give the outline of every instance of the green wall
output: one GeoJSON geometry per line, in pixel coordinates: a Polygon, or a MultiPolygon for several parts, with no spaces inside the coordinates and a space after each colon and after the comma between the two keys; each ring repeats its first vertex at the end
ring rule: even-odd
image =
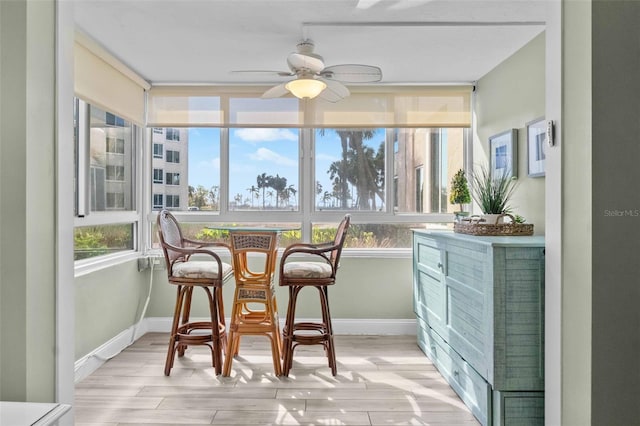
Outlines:
{"type": "Polygon", "coordinates": [[[75,314],[76,322],[75,329],[76,343],[75,348],[76,360],[89,353],[136,323],[142,311],[147,296],[148,286],[148,274],[138,272],[137,265],[137,259],[77,277],[75,281],[75,314]]]}
{"type": "MultiPolygon", "coordinates": [[[[152,283],[150,268],[139,273],[136,260],[124,263],[97,271],[75,278],[76,320],[76,359],[83,357],[136,323],[142,311],[151,284],[151,297],[145,317],[170,318],[173,314],[177,287],[168,284],[165,266],[155,267],[152,283]]],[[[412,270],[410,257],[388,259],[343,256],[337,282],[329,291],[333,319],[413,319],[412,294],[412,270]]],[[[301,292],[297,311],[300,317],[319,317],[319,303],[317,292],[311,289],[301,292]]],[[[204,318],[209,315],[204,292],[195,292],[191,315],[204,318]]],[[[288,299],[288,289],[276,287],[276,294],[281,320],[285,316],[288,299]]],[[[233,279],[224,287],[224,303],[226,317],[230,315],[234,288],[233,279]]]]}
{"type": "Polygon", "coordinates": [[[55,400],[56,372],[56,255],[55,148],[55,46],[54,42],[55,12],[53,1],[17,1],[0,1],[0,276],[0,399],[7,401],[51,402],[55,400]]]}
{"type": "MultiPolygon", "coordinates": [[[[392,259],[349,257],[343,254],[336,284],[329,289],[332,318],[337,319],[413,319],[412,290],[412,264],[410,258],[392,259]]],[[[152,296],[147,313],[147,317],[172,317],[175,298],[175,287],[167,283],[166,270],[155,270],[152,296]]],[[[300,294],[296,311],[300,317],[319,317],[319,302],[316,290],[308,289],[300,294]]],[[[276,287],[276,295],[280,317],[285,317],[288,300],[288,289],[276,287]]],[[[233,279],[224,288],[225,315],[229,317],[234,290],[233,279]]],[[[193,313],[197,316],[208,316],[208,310],[204,296],[193,302],[193,313]]],[[[148,277],[149,272],[143,274],[148,277]]]]}
{"type": "MultiPolygon", "coordinates": [[[[592,145],[591,138],[592,103],[591,0],[563,0],[562,28],[562,94],[561,131],[559,143],[556,149],[561,151],[561,168],[558,181],[554,185],[554,189],[562,193],[562,206],[551,206],[553,210],[561,212],[561,270],[560,291],[554,293],[553,303],[560,306],[560,321],[554,324],[560,326],[561,339],[561,420],[563,425],[576,426],[595,424],[626,424],[614,422],[593,423],[591,415],[592,401],[591,396],[592,380],[591,367],[592,363],[591,348],[593,321],[591,313],[592,295],[592,213],[593,197],[591,185],[592,177],[592,145]]],[[[610,395],[614,395],[613,388],[609,388],[610,395]]],[[[548,251],[548,256],[556,253],[548,251]]]]}
{"type": "MultiPolygon", "coordinates": [[[[534,234],[544,235],[545,225],[545,177],[531,178],[527,176],[527,146],[526,123],[545,115],[545,37],[543,32],[521,49],[497,66],[477,82],[475,95],[473,157],[474,169],[483,164],[488,164],[489,155],[488,140],[491,136],[513,128],[518,129],[518,187],[510,203],[515,213],[525,217],[527,223],[534,223],[534,234]]],[[[474,213],[480,213],[479,207],[475,206],[474,213]]]]}

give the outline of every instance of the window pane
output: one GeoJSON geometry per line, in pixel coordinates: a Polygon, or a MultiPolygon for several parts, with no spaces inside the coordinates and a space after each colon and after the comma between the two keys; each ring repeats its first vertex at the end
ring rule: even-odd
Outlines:
{"type": "Polygon", "coordinates": [[[74,259],[79,260],[134,249],[133,241],[134,229],[134,224],[130,223],[128,224],[105,225],[82,227],[76,227],[74,230],[74,259]]]}
{"type": "Polygon", "coordinates": [[[133,125],[124,119],[93,106],[90,106],[90,177],[91,211],[118,210],[135,210],[133,183],[133,167],[134,161],[133,138],[133,125]]]}
{"type": "MultiPolygon", "coordinates": [[[[425,223],[415,224],[408,223],[386,224],[378,224],[374,223],[364,224],[354,224],[352,223],[349,228],[345,242],[344,248],[412,248],[412,230],[417,228],[424,229],[425,223]]],[[[321,243],[333,240],[339,223],[314,223],[312,226],[313,231],[312,238],[312,243],[321,243]]],[[[425,226],[430,229],[445,229],[452,228],[452,224],[446,224],[430,223],[425,226]]]]}
{"type": "Polygon", "coordinates": [[[253,128],[249,129],[230,129],[229,164],[229,210],[277,210],[298,211],[299,189],[298,181],[299,175],[299,131],[295,129],[266,129],[253,128]]]}
{"type": "MultiPolygon", "coordinates": [[[[153,143],[153,158],[163,158],[163,144],[159,143],[153,143]]],[[[156,130],[158,129],[154,129],[154,135],[155,133],[156,135],[156,130]]]]}
{"type": "MultiPolygon", "coordinates": [[[[198,210],[219,211],[220,163],[220,130],[209,128],[191,128],[187,129],[167,128],[154,128],[151,134],[153,141],[155,154],[157,145],[164,148],[165,157],[155,155],[152,161],[153,169],[152,205],[154,210],[165,208],[176,210],[198,210]]],[[[159,149],[160,155],[163,150],[159,149]]]]}
{"type": "Polygon", "coordinates": [[[395,211],[402,213],[441,213],[454,212],[457,207],[448,202],[449,185],[454,174],[464,166],[463,142],[465,129],[453,128],[431,129],[397,129],[397,142],[398,148],[394,155],[394,179],[395,211]]]}
{"type": "Polygon", "coordinates": [[[316,188],[316,209],[321,210],[333,209],[348,210],[375,211],[383,210],[385,201],[385,182],[384,178],[385,160],[385,129],[323,129],[316,131],[316,154],[315,158],[316,188]]]}
{"type": "MultiPolygon", "coordinates": [[[[210,242],[222,242],[229,243],[227,230],[219,229],[219,227],[242,226],[259,228],[262,227],[268,227],[288,229],[281,232],[278,247],[284,248],[291,244],[302,242],[301,229],[301,223],[289,222],[267,223],[262,222],[256,223],[243,223],[240,225],[237,223],[207,223],[181,222],[180,227],[184,237],[188,239],[210,242]]],[[[152,248],[160,248],[157,232],[157,225],[155,220],[152,225],[152,248]]]]}

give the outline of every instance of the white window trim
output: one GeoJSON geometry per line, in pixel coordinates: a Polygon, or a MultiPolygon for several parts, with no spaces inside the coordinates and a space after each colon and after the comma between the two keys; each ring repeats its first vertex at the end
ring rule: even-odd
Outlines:
{"type": "MultiPolygon", "coordinates": [[[[115,253],[98,256],[91,258],[74,261],[74,272],[76,276],[83,275],[90,272],[121,263],[140,256],[145,242],[144,233],[144,223],[142,214],[143,208],[149,205],[152,200],[144,199],[145,195],[144,186],[150,180],[149,170],[142,165],[145,158],[150,158],[151,150],[144,148],[146,144],[143,135],[143,127],[136,125],[132,135],[134,146],[134,164],[132,164],[132,179],[134,179],[134,185],[132,189],[134,200],[134,210],[121,210],[93,211],[79,210],[79,215],[74,217],[74,228],[81,227],[107,225],[132,224],[134,228],[132,237],[134,250],[125,250],[115,253]]],[[[88,153],[88,142],[89,132],[79,128],[79,137],[86,138],[86,150],[88,153]]],[[[88,104],[81,100],[80,114],[88,112],[88,104]]],[[[79,191],[86,191],[86,186],[79,185],[79,191]]],[[[80,163],[80,167],[89,165],[87,163],[80,163]]]]}

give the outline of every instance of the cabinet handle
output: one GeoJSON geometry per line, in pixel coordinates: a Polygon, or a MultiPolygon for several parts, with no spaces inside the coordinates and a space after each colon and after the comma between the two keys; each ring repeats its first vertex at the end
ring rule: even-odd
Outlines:
{"type": "Polygon", "coordinates": [[[440,261],[437,265],[437,267],[441,269],[443,268],[443,265],[440,261]]]}
{"type": "Polygon", "coordinates": [[[454,370],[453,373],[454,376],[459,376],[459,372],[458,370],[454,370]]]}

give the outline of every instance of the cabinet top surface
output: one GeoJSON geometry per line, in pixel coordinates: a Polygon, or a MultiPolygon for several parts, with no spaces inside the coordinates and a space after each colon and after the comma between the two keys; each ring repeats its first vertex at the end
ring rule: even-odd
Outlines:
{"type": "Polygon", "coordinates": [[[466,241],[471,242],[485,244],[493,246],[505,246],[516,247],[520,246],[525,247],[544,247],[545,245],[544,236],[478,236],[456,233],[452,231],[442,230],[413,229],[413,233],[432,237],[449,239],[464,242],[466,241]]]}

